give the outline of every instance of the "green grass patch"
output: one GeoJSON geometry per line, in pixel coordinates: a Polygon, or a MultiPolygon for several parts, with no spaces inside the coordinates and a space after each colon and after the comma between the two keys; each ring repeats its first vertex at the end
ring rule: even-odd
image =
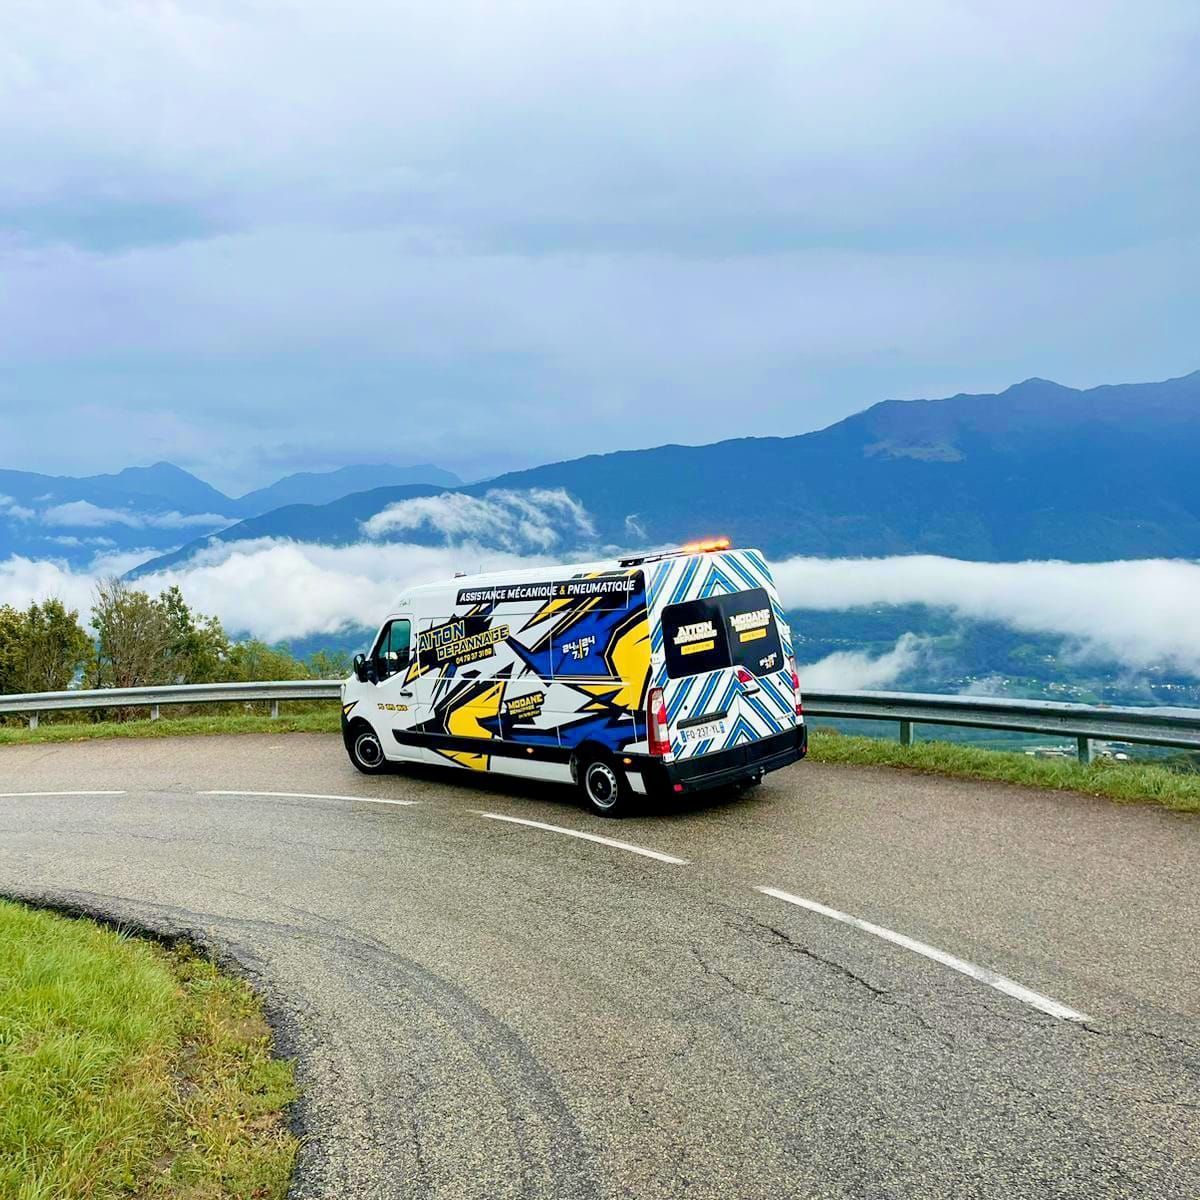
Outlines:
{"type": "Polygon", "coordinates": [[[273,720],[267,713],[205,714],[171,718],[165,715],[157,721],[144,719],[121,722],[41,722],[36,730],[16,725],[0,727],[0,746],[10,744],[61,742],[120,737],[163,737],[183,735],[209,735],[245,733],[336,732],[340,729],[339,707],[332,703],[293,712],[282,709],[279,717],[273,720]]]}
{"type": "Polygon", "coordinates": [[[817,763],[886,766],[959,777],[978,778],[1025,786],[1082,792],[1119,801],[1157,804],[1181,812],[1200,812],[1200,774],[1157,766],[1099,759],[1087,766],[1068,760],[1034,758],[1026,755],[938,741],[918,741],[906,748],[897,741],[846,735],[820,729],[811,732],[809,758],[817,763]]]}
{"type": "Polygon", "coordinates": [[[167,949],[82,919],[67,918],[0,899],[0,1196],[8,1200],[91,1200],[134,1197],[145,1200],[271,1200],[285,1196],[297,1147],[281,1112],[296,1095],[291,1064],[272,1057],[272,1039],[258,999],[250,988],[184,948],[167,949]]]}

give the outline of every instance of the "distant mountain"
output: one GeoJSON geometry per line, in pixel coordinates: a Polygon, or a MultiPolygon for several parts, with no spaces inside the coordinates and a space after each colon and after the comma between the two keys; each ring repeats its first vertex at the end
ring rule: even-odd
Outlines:
{"type": "Polygon", "coordinates": [[[398,501],[444,494],[444,489],[422,485],[411,485],[406,487],[381,488],[344,497],[325,505],[298,504],[285,506],[266,514],[246,520],[207,537],[199,538],[166,555],[151,559],[128,574],[130,578],[177,565],[186,561],[200,549],[224,542],[246,541],[261,538],[280,538],[334,545],[361,540],[361,523],[398,501]]]}
{"type": "Polygon", "coordinates": [[[92,484],[126,496],[145,498],[155,503],[167,504],[181,512],[198,513],[202,512],[241,515],[247,511],[229,497],[185,470],[166,462],[159,462],[149,467],[128,467],[115,474],[90,476],[79,480],[80,484],[92,484]]]}
{"type": "Polygon", "coordinates": [[[434,466],[394,467],[385,465],[343,468],[330,472],[293,475],[235,500],[174,464],[160,462],[148,467],[130,467],[115,473],[82,477],[58,476],[13,470],[0,470],[0,562],[14,554],[36,559],[60,559],[78,567],[90,563],[98,553],[165,552],[196,538],[300,499],[312,503],[324,503],[382,484],[430,482],[436,490],[459,484],[458,476],[434,466]]]}
{"type": "Polygon", "coordinates": [[[97,554],[164,550],[237,520],[237,504],[188,473],[164,462],[147,468],[133,468],[114,474],[79,478],[0,469],[0,561],[15,554],[34,559],[60,559],[78,567],[91,562],[97,554]]]}
{"type": "MultiPolygon", "coordinates": [[[[452,492],[479,499],[492,490],[563,489],[586,508],[595,526],[595,543],[628,546],[677,543],[699,535],[726,533],[738,544],[757,544],[772,555],[871,555],[928,553],[999,562],[1041,557],[1085,561],[1154,556],[1200,556],[1200,371],[1180,379],[1079,390],[1032,378],[997,395],[958,395],[944,400],[886,401],[818,432],[787,438],[744,438],[697,447],[673,445],[587,457],[516,472],[452,492]]],[[[362,522],[390,505],[432,492],[384,487],[328,505],[288,507],[218,533],[221,542],[268,535],[339,544],[363,539],[362,522]]],[[[410,524],[395,531],[394,539],[437,543],[442,533],[410,524]]],[[[200,539],[171,557],[180,562],[209,540],[200,539]]]]}
{"type": "Polygon", "coordinates": [[[350,466],[323,473],[306,472],[290,475],[267,487],[253,491],[241,497],[238,503],[243,512],[255,515],[293,504],[325,504],[350,494],[387,486],[431,485],[441,489],[459,487],[463,481],[454,473],[429,464],[407,467],[380,465],[350,466]]]}

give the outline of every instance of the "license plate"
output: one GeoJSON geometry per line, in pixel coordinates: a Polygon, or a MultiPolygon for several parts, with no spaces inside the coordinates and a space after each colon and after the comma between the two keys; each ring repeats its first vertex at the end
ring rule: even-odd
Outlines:
{"type": "Polygon", "coordinates": [[[680,731],[681,741],[685,743],[708,740],[723,735],[726,727],[724,720],[717,720],[686,728],[680,731]]]}

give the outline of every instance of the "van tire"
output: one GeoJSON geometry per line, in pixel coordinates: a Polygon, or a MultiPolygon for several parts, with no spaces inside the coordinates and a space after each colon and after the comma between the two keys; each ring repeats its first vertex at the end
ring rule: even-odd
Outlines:
{"type": "Polygon", "coordinates": [[[605,817],[619,817],[627,814],[631,805],[631,793],[623,772],[609,756],[601,753],[594,753],[579,762],[577,769],[578,786],[586,805],[594,814],[605,817]]]}
{"type": "Polygon", "coordinates": [[[362,774],[375,775],[386,773],[388,769],[388,762],[384,755],[379,738],[372,727],[365,721],[360,720],[353,723],[349,728],[346,740],[347,749],[352,763],[362,774]]]}

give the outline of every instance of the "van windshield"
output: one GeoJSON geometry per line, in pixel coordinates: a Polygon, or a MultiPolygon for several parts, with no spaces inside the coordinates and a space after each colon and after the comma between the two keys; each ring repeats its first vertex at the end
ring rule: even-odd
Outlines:
{"type": "Polygon", "coordinates": [[[762,588],[689,602],[664,607],[662,618],[665,654],[668,676],[675,679],[731,667],[743,667],[757,677],[783,669],[782,648],[769,596],[762,588]]]}

